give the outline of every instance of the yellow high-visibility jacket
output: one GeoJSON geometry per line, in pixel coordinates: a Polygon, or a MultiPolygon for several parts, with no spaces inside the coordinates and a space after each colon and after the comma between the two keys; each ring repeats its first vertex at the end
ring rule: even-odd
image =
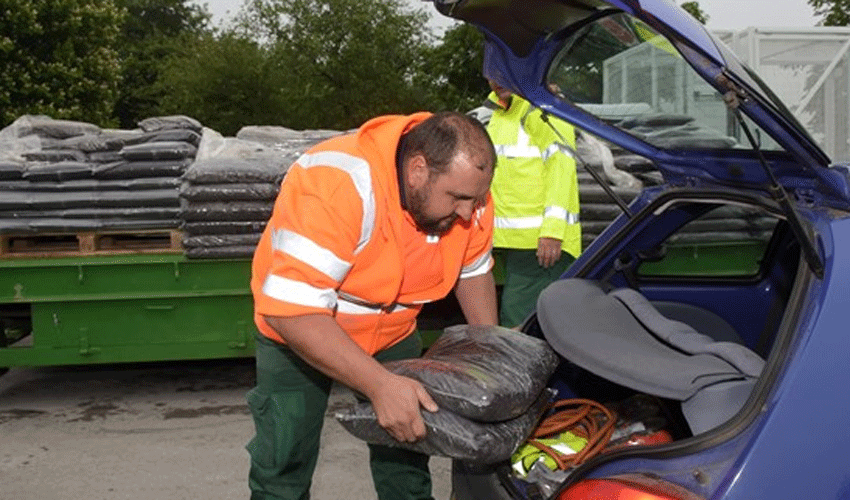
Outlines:
{"type": "MultiPolygon", "coordinates": [[[[581,251],[581,230],[579,222],[579,196],[575,160],[559,146],[560,138],[541,117],[542,112],[517,95],[513,95],[509,108],[505,109],[492,92],[487,99],[496,105],[487,128],[496,148],[497,162],[491,188],[495,211],[494,247],[521,249],[536,249],[540,237],[560,239],[564,251],[576,258],[581,251]]],[[[547,117],[567,141],[571,149],[575,150],[575,131],[572,126],[552,116],[547,117]]]]}

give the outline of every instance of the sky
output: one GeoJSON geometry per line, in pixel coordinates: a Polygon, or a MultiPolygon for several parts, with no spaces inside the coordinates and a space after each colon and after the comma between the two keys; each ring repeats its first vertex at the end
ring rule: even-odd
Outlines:
{"type": "Polygon", "coordinates": [[[804,0],[698,0],[700,7],[709,17],[707,27],[712,30],[742,30],[749,27],[778,28],[790,28],[813,27],[817,22],[813,12],[813,8],[804,0]]]}
{"type": "MultiPolygon", "coordinates": [[[[812,7],[804,0],[698,0],[699,5],[709,17],[708,28],[712,30],[741,30],[751,27],[774,28],[798,28],[815,26],[816,22],[812,7]]],[[[237,12],[245,0],[193,0],[199,4],[207,4],[216,24],[227,19],[237,12]]],[[[452,22],[440,14],[427,2],[419,0],[407,0],[413,7],[421,7],[431,14],[432,26],[439,31],[452,22]]]]}

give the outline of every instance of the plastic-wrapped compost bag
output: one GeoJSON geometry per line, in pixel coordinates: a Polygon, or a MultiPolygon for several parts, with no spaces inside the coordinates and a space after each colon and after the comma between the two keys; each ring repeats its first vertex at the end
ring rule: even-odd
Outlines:
{"type": "Polygon", "coordinates": [[[515,418],[503,422],[489,423],[472,421],[445,409],[432,413],[422,410],[422,415],[427,431],[426,437],[415,443],[405,443],[397,441],[380,426],[370,403],[359,403],[338,411],[334,416],[349,433],[369,443],[403,448],[429,455],[446,457],[483,464],[499,462],[508,459],[511,455],[530,435],[554,396],[554,391],[547,389],[540,393],[526,412],[515,418]]]}
{"type": "Polygon", "coordinates": [[[545,341],[510,329],[496,326],[457,325],[446,329],[421,358],[417,358],[388,362],[384,364],[391,372],[420,381],[438,405],[466,418],[488,422],[504,421],[519,416],[536,400],[559,363],[558,356],[545,341]]]}

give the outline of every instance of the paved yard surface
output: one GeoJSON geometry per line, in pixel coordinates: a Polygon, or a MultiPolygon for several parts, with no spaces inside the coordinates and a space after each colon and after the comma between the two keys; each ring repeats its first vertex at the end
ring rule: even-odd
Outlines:
{"type": "MultiPolygon", "coordinates": [[[[240,499],[249,497],[247,486],[248,458],[244,446],[254,433],[244,396],[253,384],[253,360],[212,361],[79,367],[12,369],[0,378],[0,499],[80,500],[117,500],[240,499]]],[[[365,444],[349,435],[334,419],[327,415],[320,458],[312,491],[312,500],[375,499],[369,472],[365,444]]],[[[449,459],[432,458],[435,499],[449,499],[449,459]]],[[[346,389],[338,388],[333,392],[330,408],[354,399],[346,389]]]]}

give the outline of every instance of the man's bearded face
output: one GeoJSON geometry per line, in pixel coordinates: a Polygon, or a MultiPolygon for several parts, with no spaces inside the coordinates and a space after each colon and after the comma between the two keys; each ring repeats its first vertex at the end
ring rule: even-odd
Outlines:
{"type": "Polygon", "coordinates": [[[420,230],[428,234],[441,235],[449,231],[454,224],[459,215],[453,211],[446,212],[449,206],[442,210],[437,210],[441,207],[435,207],[432,194],[433,178],[429,178],[429,180],[424,186],[409,193],[408,210],[420,230]]]}

